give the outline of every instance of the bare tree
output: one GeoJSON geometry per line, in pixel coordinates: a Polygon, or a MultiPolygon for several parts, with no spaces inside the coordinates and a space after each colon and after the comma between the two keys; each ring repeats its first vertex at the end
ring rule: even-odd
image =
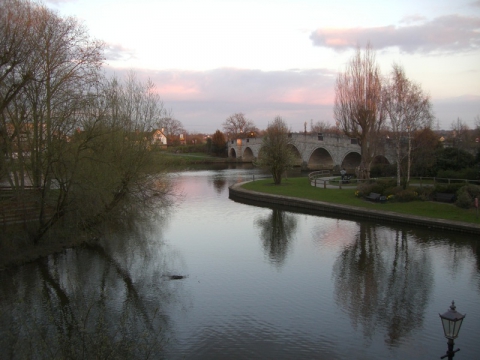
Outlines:
{"type": "Polygon", "coordinates": [[[318,121],[314,123],[313,124],[313,120],[311,120],[310,128],[310,132],[313,133],[327,133],[334,132],[335,130],[335,126],[325,121],[318,121]]]}
{"type": "Polygon", "coordinates": [[[6,107],[16,96],[21,91],[23,87],[34,79],[35,68],[37,64],[36,58],[33,54],[35,50],[39,35],[32,31],[32,24],[38,14],[39,7],[27,1],[17,0],[0,0],[0,114],[4,111],[6,107]]]}
{"type": "Polygon", "coordinates": [[[381,130],[385,117],[382,107],[382,98],[380,71],[376,61],[375,53],[369,44],[363,52],[358,48],[355,54],[348,64],[346,70],[338,75],[335,88],[334,116],[341,129],[346,135],[357,139],[361,148],[361,161],[359,171],[359,178],[369,178],[371,164],[373,160],[374,156],[378,132],[381,130]]]}
{"type": "Polygon", "coordinates": [[[249,136],[250,133],[256,133],[257,130],[254,124],[251,120],[247,119],[243,113],[235,113],[227,118],[223,125],[224,132],[228,134],[228,137],[233,139],[238,138],[243,138],[249,136]]]}
{"type": "Polygon", "coordinates": [[[62,219],[70,220],[68,227],[85,227],[97,224],[116,210],[124,215],[128,209],[126,199],[142,203],[144,209],[150,198],[163,199],[162,195],[168,192],[168,182],[159,180],[159,177],[148,172],[152,166],[149,133],[164,115],[163,106],[150,81],[144,84],[137,81],[133,73],[122,83],[116,79],[105,80],[101,72],[103,43],[90,38],[85,29],[74,18],[62,18],[44,6],[18,0],[0,0],[0,31],[13,41],[0,43],[5,46],[0,54],[0,92],[2,109],[0,113],[0,136],[3,153],[2,173],[6,175],[12,189],[20,194],[28,194],[30,203],[39,204],[36,223],[30,222],[28,232],[36,244],[62,219]],[[23,34],[31,52],[26,56],[23,42],[16,46],[14,40],[23,34]],[[6,5],[26,7],[13,12],[6,5]],[[27,190],[30,181],[36,191],[27,190]],[[24,32],[11,33],[16,27],[24,32]],[[22,18],[23,10],[30,16],[22,18]],[[7,55],[3,50],[17,52],[7,55]]]}
{"type": "Polygon", "coordinates": [[[451,124],[452,136],[451,140],[454,147],[468,151],[471,150],[472,144],[473,142],[474,132],[470,130],[469,126],[464,121],[459,118],[451,124]]]}
{"type": "Polygon", "coordinates": [[[175,142],[178,142],[178,138],[181,134],[185,134],[186,130],[184,129],[183,125],[180,121],[176,119],[170,114],[165,116],[159,121],[158,126],[162,128],[164,133],[168,140],[169,144],[175,144],[175,142]]]}
{"type": "Polygon", "coordinates": [[[401,180],[401,165],[405,155],[407,158],[407,172],[406,177],[407,183],[410,178],[412,143],[412,135],[419,130],[431,127],[434,118],[431,111],[430,97],[423,92],[420,86],[412,82],[407,78],[403,68],[394,63],[390,77],[387,81],[383,90],[384,94],[383,98],[384,102],[384,106],[389,119],[389,123],[391,131],[391,139],[394,143],[396,156],[397,168],[397,186],[400,186],[401,180]]]}
{"type": "Polygon", "coordinates": [[[260,152],[258,164],[269,169],[273,177],[275,185],[280,185],[282,180],[282,175],[295,164],[295,157],[291,149],[288,145],[289,143],[288,135],[290,131],[285,122],[280,116],[277,116],[271,124],[267,127],[260,152]]]}

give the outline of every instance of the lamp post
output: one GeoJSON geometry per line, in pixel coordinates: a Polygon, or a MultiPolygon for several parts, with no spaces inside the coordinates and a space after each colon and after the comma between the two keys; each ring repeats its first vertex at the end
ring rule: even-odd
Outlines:
{"type": "Polygon", "coordinates": [[[445,355],[440,358],[443,359],[448,357],[448,360],[452,360],[456,352],[460,351],[460,349],[453,350],[454,344],[454,339],[458,337],[458,334],[464,318],[465,316],[456,311],[454,300],[448,310],[443,314],[439,314],[441,319],[445,337],[448,339],[447,346],[448,344],[448,349],[445,355]]]}

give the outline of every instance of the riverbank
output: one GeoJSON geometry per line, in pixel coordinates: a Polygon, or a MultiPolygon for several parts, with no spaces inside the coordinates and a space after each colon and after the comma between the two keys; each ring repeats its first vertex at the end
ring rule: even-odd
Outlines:
{"type": "Polygon", "coordinates": [[[320,214],[334,215],[340,214],[344,216],[386,221],[420,226],[442,230],[457,231],[474,234],[480,234],[480,224],[421,216],[386,210],[383,204],[375,203],[368,203],[368,208],[357,206],[347,205],[335,203],[330,200],[329,202],[289,196],[249,190],[244,187],[248,182],[244,182],[233,185],[229,189],[229,197],[233,200],[240,202],[246,202],[269,205],[270,204],[279,205],[294,210],[304,210],[313,211],[320,214]]]}

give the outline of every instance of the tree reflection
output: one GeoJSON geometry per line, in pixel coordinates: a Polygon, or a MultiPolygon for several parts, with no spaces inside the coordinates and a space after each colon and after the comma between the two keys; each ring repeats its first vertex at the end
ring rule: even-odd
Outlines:
{"type": "Polygon", "coordinates": [[[353,243],[345,247],[335,262],[333,274],[335,281],[335,299],[349,315],[355,327],[362,325],[364,336],[371,338],[379,325],[386,329],[385,340],[390,346],[396,346],[400,340],[416,328],[421,327],[423,316],[431,291],[433,280],[431,261],[427,252],[408,237],[408,233],[401,230],[393,231],[389,228],[386,232],[379,227],[361,222],[359,231],[353,243]]]}
{"type": "MultiPolygon", "coordinates": [[[[130,228],[130,232],[118,234],[117,242],[107,239],[104,246],[100,243],[54,255],[0,276],[0,345],[6,358],[131,358],[161,358],[169,326],[165,307],[178,299],[175,285],[162,275],[170,272],[171,257],[159,258],[153,248],[161,248],[161,243],[152,236],[130,228]]],[[[144,228],[137,225],[136,230],[144,228]]]]}
{"type": "Polygon", "coordinates": [[[218,194],[221,194],[226,187],[227,185],[227,181],[225,177],[219,176],[218,177],[214,177],[213,181],[212,181],[214,189],[215,189],[218,194]]]}
{"type": "Polygon", "coordinates": [[[264,249],[271,261],[279,265],[283,264],[288,250],[289,244],[296,230],[297,225],[296,218],[292,215],[281,210],[276,209],[272,209],[272,213],[270,215],[260,218],[255,221],[255,225],[260,229],[260,236],[263,242],[264,249]]]}

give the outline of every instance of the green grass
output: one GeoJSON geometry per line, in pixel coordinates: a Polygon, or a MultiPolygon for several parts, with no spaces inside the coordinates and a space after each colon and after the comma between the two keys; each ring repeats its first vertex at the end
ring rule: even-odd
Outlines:
{"type": "Polygon", "coordinates": [[[283,180],[281,185],[275,186],[271,179],[260,180],[244,184],[243,188],[250,190],[255,191],[278,195],[288,196],[345,205],[355,206],[368,209],[385,210],[405,214],[472,223],[476,224],[480,224],[480,220],[476,217],[476,209],[471,209],[467,210],[459,208],[452,204],[441,203],[429,201],[418,201],[403,203],[394,202],[382,204],[370,202],[355,196],[356,189],[325,189],[318,187],[316,188],[310,185],[308,178],[291,178],[287,180],[283,180]]]}

